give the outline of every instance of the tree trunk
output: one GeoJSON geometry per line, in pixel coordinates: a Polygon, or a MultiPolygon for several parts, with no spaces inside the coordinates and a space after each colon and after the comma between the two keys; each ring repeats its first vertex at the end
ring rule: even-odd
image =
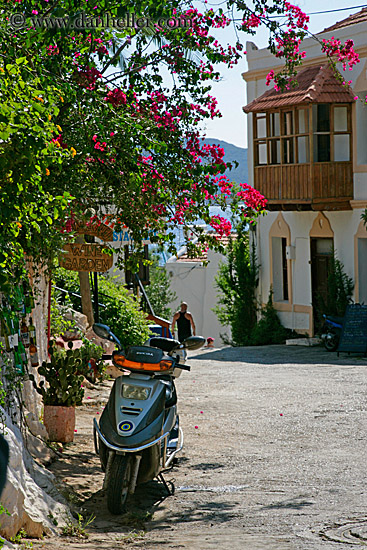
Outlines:
{"type": "MultiPolygon", "coordinates": [[[[87,316],[89,326],[92,326],[94,323],[94,316],[92,303],[91,296],[91,290],[89,276],[89,272],[78,272],[80,285],[81,302],[82,308],[82,313],[87,316]]],[[[78,236],[75,242],[84,243],[84,239],[83,236],[78,236]]]]}
{"type": "Polygon", "coordinates": [[[89,277],[89,272],[79,272],[80,289],[82,308],[82,313],[87,316],[88,322],[91,327],[94,322],[94,316],[92,303],[91,296],[91,291],[89,277]]]}

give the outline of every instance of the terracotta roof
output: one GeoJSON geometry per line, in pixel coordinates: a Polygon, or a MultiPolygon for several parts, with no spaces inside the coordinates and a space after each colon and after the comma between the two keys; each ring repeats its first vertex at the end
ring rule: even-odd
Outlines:
{"type": "MultiPolygon", "coordinates": [[[[204,252],[204,254],[200,256],[196,257],[189,257],[187,253],[187,252],[177,258],[177,262],[195,263],[199,263],[205,261],[207,261],[207,252],[204,252]]],[[[223,246],[227,246],[229,242],[229,237],[224,235],[220,237],[219,235],[214,235],[218,237],[220,241],[223,246]]]]}
{"type": "Polygon", "coordinates": [[[351,25],[356,24],[367,21],[367,8],[363,8],[362,10],[356,13],[351,15],[345,19],[338,22],[337,22],[329,27],[325,28],[322,32],[327,32],[337,30],[351,25]]]}
{"type": "Polygon", "coordinates": [[[341,103],[354,101],[352,91],[341,84],[328,64],[307,67],[299,71],[297,75],[298,87],[282,91],[276,91],[274,88],[267,91],[258,98],[246,105],[243,109],[246,113],[251,112],[260,112],[285,106],[297,105],[305,103],[341,103]]]}

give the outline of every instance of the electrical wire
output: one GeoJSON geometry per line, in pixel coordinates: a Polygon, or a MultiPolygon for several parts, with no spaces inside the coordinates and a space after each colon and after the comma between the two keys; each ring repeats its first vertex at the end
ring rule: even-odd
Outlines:
{"type": "Polygon", "coordinates": [[[341,11],[352,10],[356,9],[361,8],[367,7],[367,5],[360,5],[358,6],[354,6],[342,8],[337,9],[329,10],[314,12],[307,13],[307,15],[315,15],[329,13],[337,12],[341,11]]]}
{"type": "MultiPolygon", "coordinates": [[[[342,8],[313,12],[306,12],[307,15],[317,15],[331,13],[343,11],[352,10],[360,8],[364,8],[367,7],[367,3],[363,5],[353,6],[342,8]]],[[[281,18],[285,17],[285,15],[275,15],[273,16],[268,16],[268,19],[272,19],[281,18]]],[[[242,19],[233,19],[233,21],[242,21],[242,19]]]]}

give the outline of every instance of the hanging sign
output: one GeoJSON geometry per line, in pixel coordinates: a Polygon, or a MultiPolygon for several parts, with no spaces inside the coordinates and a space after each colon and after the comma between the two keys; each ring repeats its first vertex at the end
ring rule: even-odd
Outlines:
{"type": "Polygon", "coordinates": [[[105,224],[100,222],[94,222],[86,223],[82,222],[74,221],[72,225],[72,229],[78,234],[93,236],[97,237],[105,242],[113,241],[113,232],[112,228],[105,224]]]}
{"type": "Polygon", "coordinates": [[[67,270],[93,272],[106,272],[113,266],[113,255],[106,254],[103,250],[105,247],[99,244],[84,244],[73,243],[64,245],[62,253],[59,258],[59,265],[67,270]]]}

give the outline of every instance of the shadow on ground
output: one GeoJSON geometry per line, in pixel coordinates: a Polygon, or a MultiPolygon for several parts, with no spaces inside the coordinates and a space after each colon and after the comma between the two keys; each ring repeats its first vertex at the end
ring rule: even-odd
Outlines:
{"type": "Polygon", "coordinates": [[[297,346],[275,345],[269,345],[267,346],[228,347],[211,351],[201,351],[195,355],[190,354],[189,359],[201,360],[222,361],[226,363],[237,362],[266,365],[292,364],[336,366],[367,366],[367,358],[363,356],[355,354],[340,353],[339,358],[336,352],[328,352],[321,346],[297,346]]]}

